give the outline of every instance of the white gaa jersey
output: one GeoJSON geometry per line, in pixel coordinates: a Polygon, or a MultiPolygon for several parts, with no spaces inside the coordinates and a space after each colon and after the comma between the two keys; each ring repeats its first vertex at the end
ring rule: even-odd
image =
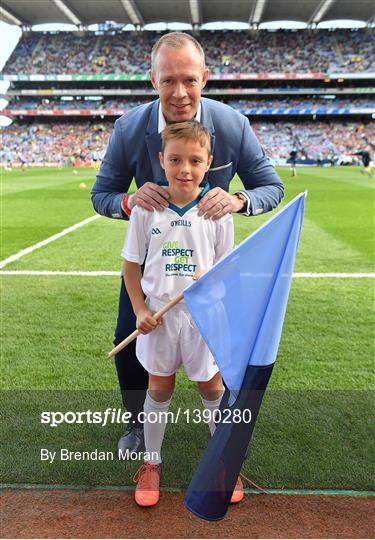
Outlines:
{"type": "Polygon", "coordinates": [[[172,204],[162,212],[154,210],[150,212],[138,206],[132,210],[126,238],[121,254],[127,261],[134,262],[142,265],[145,260],[145,267],[141,285],[146,296],[154,298],[164,303],[168,302],[192,283],[192,278],[196,272],[209,269],[232,249],[234,237],[233,217],[229,214],[218,220],[204,219],[198,215],[197,199],[183,208],[179,208],[172,204]]]}

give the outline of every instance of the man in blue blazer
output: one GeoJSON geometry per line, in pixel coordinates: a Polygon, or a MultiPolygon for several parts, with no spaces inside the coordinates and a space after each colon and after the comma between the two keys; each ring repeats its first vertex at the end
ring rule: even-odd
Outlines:
{"type": "MultiPolygon", "coordinates": [[[[252,216],[270,211],[278,205],[283,196],[283,184],[263,151],[246,118],[225,104],[200,97],[208,78],[203,49],[193,36],[179,32],[172,32],[161,37],[152,49],[150,75],[152,84],[159,94],[159,99],[132,109],[117,120],[91,194],[94,207],[99,214],[116,219],[128,219],[133,206],[138,205],[150,211],[154,208],[162,211],[168,204],[168,192],[157,183],[165,179],[164,170],[160,167],[161,133],[167,123],[184,121],[194,118],[202,123],[211,133],[211,147],[214,158],[207,179],[212,189],[199,201],[200,211],[204,218],[219,219],[230,211],[252,216]],[[228,193],[229,185],[235,174],[239,174],[245,189],[233,195],[228,193]],[[127,193],[133,177],[139,190],[131,195],[127,193]]],[[[137,418],[138,413],[143,410],[143,404],[148,383],[148,374],[136,359],[134,342],[116,356],[116,366],[124,405],[132,415],[132,421],[118,445],[120,451],[140,451],[143,446],[143,429],[137,418]]],[[[118,343],[135,329],[135,317],[122,279],[114,344],[118,343]]]]}

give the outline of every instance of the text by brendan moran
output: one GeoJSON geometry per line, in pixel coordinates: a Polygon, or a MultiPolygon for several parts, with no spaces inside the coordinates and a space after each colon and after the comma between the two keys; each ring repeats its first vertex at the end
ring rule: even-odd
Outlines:
{"type": "Polygon", "coordinates": [[[133,461],[138,460],[150,461],[158,460],[158,452],[132,452],[128,449],[123,451],[119,450],[118,454],[111,451],[101,451],[97,449],[90,451],[74,451],[64,448],[57,451],[52,451],[45,448],[41,448],[40,453],[40,460],[45,461],[51,464],[57,461],[112,461],[116,459],[133,461]]]}

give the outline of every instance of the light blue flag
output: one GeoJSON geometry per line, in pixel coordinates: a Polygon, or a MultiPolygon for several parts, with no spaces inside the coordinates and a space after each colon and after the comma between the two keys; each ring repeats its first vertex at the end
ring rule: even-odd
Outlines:
{"type": "Polygon", "coordinates": [[[229,421],[219,422],[206,450],[199,463],[185,495],[184,504],[194,515],[207,520],[218,520],[224,517],[246,454],[276,357],[281,335],[298,243],[301,231],[306,193],[302,193],[291,202],[183,293],[191,314],[217,363],[227,387],[220,408],[230,412],[229,421]],[[251,411],[251,422],[246,422],[242,414],[251,411]],[[241,411],[240,421],[233,416],[241,411]]]}
{"type": "Polygon", "coordinates": [[[300,194],[191,286],[184,291],[184,298],[192,316],[216,361],[225,382],[231,393],[230,406],[237,397],[248,365],[257,366],[265,366],[275,363],[282,330],[295,260],[304,214],[306,192],[300,194]]]}

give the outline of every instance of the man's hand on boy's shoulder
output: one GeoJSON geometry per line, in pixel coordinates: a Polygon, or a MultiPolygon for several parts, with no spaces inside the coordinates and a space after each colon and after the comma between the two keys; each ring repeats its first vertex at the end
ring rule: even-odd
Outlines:
{"type": "Polygon", "coordinates": [[[130,209],[137,205],[149,211],[155,210],[163,211],[168,205],[169,193],[167,189],[160,186],[151,182],[147,182],[142,186],[133,194],[129,198],[129,205],[130,209]]]}
{"type": "Polygon", "coordinates": [[[219,187],[216,187],[206,193],[202,198],[198,205],[199,209],[199,215],[203,215],[205,219],[211,218],[215,220],[220,218],[229,213],[235,213],[241,211],[245,203],[241,198],[236,195],[232,195],[225,191],[219,187]]]}

